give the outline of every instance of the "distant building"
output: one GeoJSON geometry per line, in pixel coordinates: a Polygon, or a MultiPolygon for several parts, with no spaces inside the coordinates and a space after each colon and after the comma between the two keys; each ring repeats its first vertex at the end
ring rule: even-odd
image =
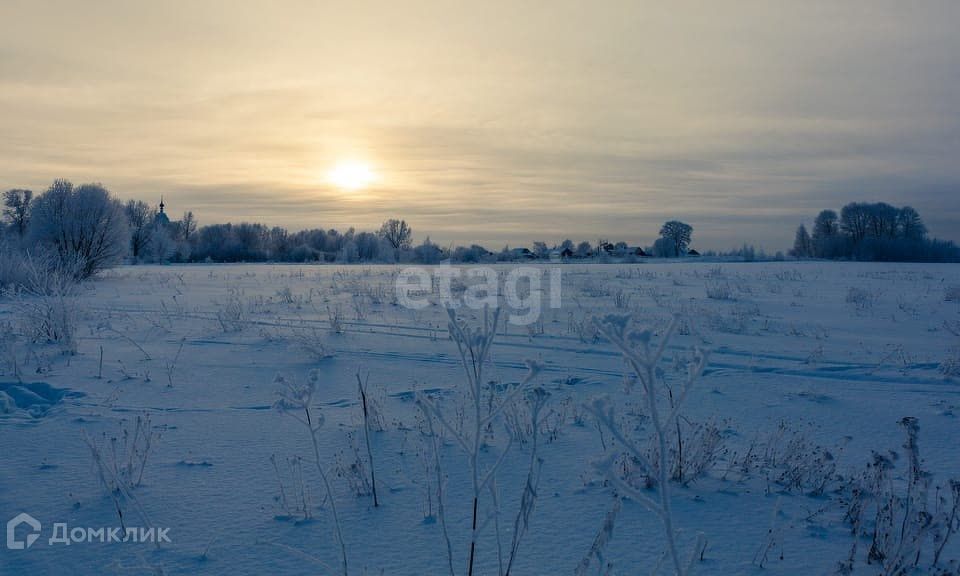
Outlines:
{"type": "Polygon", "coordinates": [[[165,212],[165,204],[162,196],[159,205],[159,211],[155,217],[155,221],[157,224],[161,224],[165,226],[169,226],[170,222],[169,218],[165,212]]]}
{"type": "Polygon", "coordinates": [[[690,249],[687,254],[688,256],[692,256],[696,257],[700,256],[700,253],[697,251],[693,249],[690,249]]]}
{"type": "Polygon", "coordinates": [[[536,255],[531,251],[527,248],[515,248],[510,250],[510,254],[513,259],[535,259],[536,255]]]}
{"type": "Polygon", "coordinates": [[[574,251],[569,248],[565,248],[559,252],[559,254],[560,258],[565,259],[569,259],[574,257],[574,251]]]}
{"type": "Polygon", "coordinates": [[[629,253],[633,255],[634,256],[642,257],[646,257],[647,255],[645,251],[640,247],[634,247],[628,249],[629,253]]]}

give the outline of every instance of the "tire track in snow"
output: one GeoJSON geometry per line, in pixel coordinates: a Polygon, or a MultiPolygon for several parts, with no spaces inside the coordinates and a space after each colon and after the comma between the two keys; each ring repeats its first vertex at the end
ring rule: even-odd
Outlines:
{"type": "MultiPolygon", "coordinates": [[[[711,359],[704,376],[725,376],[741,374],[752,374],[833,381],[851,384],[883,384],[913,386],[930,386],[940,393],[952,386],[958,389],[949,392],[960,394],[960,388],[947,379],[922,376],[875,374],[883,366],[842,360],[822,361],[815,368],[799,368],[787,366],[763,366],[717,359],[725,357],[780,361],[802,366],[807,364],[807,358],[778,353],[756,352],[722,346],[711,351],[711,359]]],[[[520,334],[498,334],[498,340],[494,342],[494,348],[515,349],[614,358],[620,358],[620,353],[616,351],[585,346],[564,346],[540,344],[529,341],[531,336],[520,334]]],[[[407,339],[438,341],[448,339],[437,335],[447,332],[443,329],[383,323],[350,322],[344,321],[344,325],[367,329],[346,331],[355,335],[376,335],[407,339]]],[[[423,363],[458,365],[460,360],[444,355],[331,348],[336,354],[350,356],[363,356],[423,363]]],[[[543,371],[558,373],[576,372],[606,377],[623,378],[624,371],[576,365],[561,365],[548,361],[543,363],[543,371]]],[[[253,319],[244,321],[248,325],[295,329],[310,325],[329,326],[329,320],[292,318],[279,316],[274,321],[253,319]]],[[[168,313],[161,310],[112,308],[108,310],[139,314],[164,314],[175,317],[202,319],[216,322],[216,317],[211,313],[168,313]]],[[[250,345],[254,344],[210,339],[188,339],[187,344],[250,345]]],[[[526,366],[521,362],[506,362],[493,360],[493,365],[500,368],[523,370],[526,366]]],[[[574,336],[536,335],[535,340],[557,340],[580,342],[574,336]]],[[[935,363],[916,363],[903,367],[909,370],[928,370],[937,368],[935,363]]],[[[684,352],[689,347],[672,344],[669,349],[684,352]]],[[[912,389],[919,392],[932,392],[933,390],[912,389]]],[[[176,345],[177,341],[167,341],[176,345]]]]}
{"type": "MultiPolygon", "coordinates": [[[[394,324],[342,321],[343,326],[367,328],[362,330],[345,330],[351,334],[371,334],[423,340],[446,340],[446,336],[438,337],[446,333],[446,329],[394,324]]],[[[505,332],[496,334],[499,341],[495,341],[495,346],[504,346],[503,338],[511,340],[510,346],[544,351],[589,354],[601,356],[620,357],[619,352],[605,349],[593,348],[586,344],[582,346],[562,346],[538,344],[528,341],[532,338],[528,335],[505,332]]],[[[733,356],[801,363],[806,362],[807,358],[778,353],[740,350],[726,346],[721,346],[711,350],[711,356],[733,356]]],[[[276,317],[275,321],[256,319],[244,320],[247,325],[296,329],[311,325],[320,326],[329,328],[330,321],[322,319],[276,317]]],[[[178,318],[200,319],[216,322],[218,318],[212,313],[171,313],[160,310],[136,308],[126,309],[122,308],[92,308],[104,311],[147,314],[162,314],[178,318]]],[[[876,365],[860,363],[844,360],[828,360],[820,363],[835,366],[837,370],[848,369],[876,369],[876,365]]],[[[575,343],[583,343],[580,339],[572,336],[540,334],[535,336],[535,340],[557,340],[575,343]]],[[[668,349],[676,351],[685,351],[690,347],[681,345],[669,345],[668,349]]],[[[936,364],[915,364],[906,368],[935,368],[936,364]]],[[[210,340],[210,344],[221,344],[221,341],[210,340]]]]}

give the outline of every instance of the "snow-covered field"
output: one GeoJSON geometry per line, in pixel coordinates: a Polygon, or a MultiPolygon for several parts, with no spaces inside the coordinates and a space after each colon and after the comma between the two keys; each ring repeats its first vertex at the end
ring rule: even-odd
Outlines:
{"type": "MultiPolygon", "coordinates": [[[[474,489],[465,451],[435,418],[429,420],[417,404],[418,393],[427,394],[457,431],[470,426],[472,406],[462,392],[464,373],[443,306],[409,309],[396,302],[396,266],[192,265],[115,268],[56,306],[75,322],[75,354],[66,354],[62,343],[30,343],[25,335],[38,323],[35,298],[0,299],[0,523],[24,511],[44,524],[39,539],[27,550],[0,549],[0,574],[294,574],[341,573],[340,546],[307,427],[273,407],[284,383],[318,383],[313,409],[326,419],[318,434],[319,459],[331,482],[351,574],[448,574],[447,528],[455,573],[467,573],[474,489]],[[57,522],[81,528],[120,527],[119,508],[125,526],[168,528],[169,543],[49,542],[57,522]],[[374,423],[369,437],[380,507],[373,506],[357,373],[367,383],[374,423]],[[117,494],[104,489],[100,476],[129,480],[117,494]],[[439,475],[430,425],[439,434],[439,475]]],[[[649,416],[620,352],[597,333],[592,317],[628,313],[653,328],[655,345],[676,313],[683,318],[660,363],[665,381],[676,391],[694,345],[711,351],[705,372],[693,383],[679,418],[681,449],[674,430],[668,438],[672,459],[682,450],[684,482],[670,482],[677,545],[685,557],[701,532],[707,547],[694,566],[700,574],[833,574],[855,543],[847,517],[874,451],[894,464],[883,485],[905,495],[910,468],[903,417],[917,418],[920,464],[929,476],[929,533],[922,536],[920,572],[927,573],[953,502],[948,480],[960,477],[960,266],[821,262],[735,263],[688,262],[611,265],[561,264],[561,307],[550,308],[544,295],[541,320],[529,326],[500,325],[483,378],[498,398],[508,397],[527,372],[525,359],[542,365],[528,386],[549,393],[540,420],[537,455],[542,461],[530,523],[519,543],[511,575],[572,574],[588,555],[614,505],[614,485],[596,463],[620,445],[587,408],[593,399],[606,395],[625,434],[654,451],[649,416]]],[[[507,562],[532,458],[526,394],[518,394],[484,431],[480,458],[485,468],[506,453],[494,481],[482,490],[475,574],[498,574],[507,562]]],[[[630,498],[624,500],[600,556],[619,575],[649,573],[661,560],[666,543],[658,517],[630,498]]],[[[638,490],[655,498],[657,492],[628,460],[613,465],[638,490]]],[[[866,564],[871,537],[859,538],[854,574],[882,573],[881,563],[866,564]]],[[[863,496],[860,531],[871,535],[878,518],[877,503],[863,496]]],[[[479,326],[484,311],[463,306],[457,313],[471,326],[479,326]]],[[[960,536],[945,546],[940,563],[960,557],[960,536]]],[[[908,537],[886,549],[913,549],[908,537]]],[[[588,574],[598,574],[598,558],[591,556],[588,574]]]]}

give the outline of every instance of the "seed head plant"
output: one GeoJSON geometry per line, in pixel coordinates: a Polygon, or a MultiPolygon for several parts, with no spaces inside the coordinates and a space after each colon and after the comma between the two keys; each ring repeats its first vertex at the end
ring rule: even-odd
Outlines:
{"type": "Polygon", "coordinates": [[[324,423],[324,417],[314,405],[314,398],[319,382],[319,372],[313,369],[306,383],[302,385],[278,375],[274,382],[280,387],[277,393],[279,397],[273,405],[280,412],[293,418],[302,424],[308,430],[314,454],[315,463],[322,480],[330,506],[334,522],[335,534],[341,553],[341,566],[343,575],[348,576],[348,564],[347,553],[332,487],[321,460],[319,442],[319,433],[324,423]]]}
{"type": "MultiPolygon", "coordinates": [[[[482,326],[474,328],[458,319],[455,310],[448,308],[448,328],[451,338],[456,345],[464,375],[461,385],[466,393],[468,404],[462,415],[463,425],[453,423],[440,405],[424,394],[418,394],[417,402],[427,419],[437,422],[455,441],[467,457],[472,485],[472,516],[469,552],[466,571],[469,576],[474,574],[478,539],[481,527],[480,508],[481,495],[488,490],[495,481],[495,476],[512,444],[512,438],[508,437],[508,443],[492,465],[484,466],[480,461],[481,453],[488,430],[506,408],[524,393],[539,371],[539,366],[531,361],[527,361],[528,373],[520,383],[500,397],[496,397],[495,391],[484,375],[499,322],[500,309],[484,310],[482,326]]],[[[450,557],[450,570],[453,575],[453,561],[450,557]]]]}
{"type": "Polygon", "coordinates": [[[707,363],[707,353],[696,348],[687,369],[687,373],[678,390],[667,388],[659,364],[669,341],[677,329],[678,321],[674,319],[658,343],[654,344],[652,330],[636,327],[632,316],[609,315],[601,319],[594,320],[597,329],[621,354],[635,377],[627,386],[631,388],[639,381],[645,410],[653,429],[653,441],[656,448],[653,460],[642,444],[631,438],[617,417],[612,404],[601,399],[594,401],[590,408],[597,420],[605,427],[620,446],[619,450],[627,452],[647,476],[656,479],[656,497],[639,490],[623,480],[615,471],[613,465],[619,454],[616,450],[609,452],[599,465],[620,495],[641,503],[656,515],[661,522],[666,544],[666,555],[674,573],[680,576],[690,575],[704,545],[701,534],[687,560],[682,559],[676,540],[677,531],[672,511],[670,476],[669,444],[683,405],[691,388],[702,373],[707,363]]]}

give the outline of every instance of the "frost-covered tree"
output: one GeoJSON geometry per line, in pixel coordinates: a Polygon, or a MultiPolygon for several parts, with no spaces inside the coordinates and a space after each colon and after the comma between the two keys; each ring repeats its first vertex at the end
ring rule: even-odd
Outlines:
{"type": "Polygon", "coordinates": [[[387,241],[393,249],[395,253],[395,258],[398,259],[401,251],[409,249],[412,241],[412,230],[404,220],[390,219],[383,223],[379,231],[379,236],[387,241]]]}
{"type": "Polygon", "coordinates": [[[658,238],[654,243],[651,250],[652,256],[660,258],[665,258],[674,257],[675,253],[675,249],[672,242],[666,238],[658,238]]]}
{"type": "Polygon", "coordinates": [[[158,222],[152,225],[152,230],[149,241],[143,248],[142,256],[147,260],[153,262],[168,262],[177,252],[178,246],[169,229],[161,223],[158,222]]]}
{"type": "Polygon", "coordinates": [[[3,197],[3,203],[4,207],[3,212],[4,219],[8,221],[14,231],[19,238],[23,238],[26,233],[30,218],[30,214],[33,197],[33,191],[25,189],[12,189],[4,192],[3,197]]]}
{"type": "Polygon", "coordinates": [[[690,225],[679,221],[667,221],[662,227],[660,231],[661,238],[669,242],[672,249],[672,257],[678,257],[686,254],[687,248],[691,242],[693,229],[690,225]]]}
{"type": "Polygon", "coordinates": [[[254,262],[266,260],[268,256],[269,240],[269,230],[264,224],[243,222],[233,228],[238,249],[237,260],[254,262]]]}
{"type": "Polygon", "coordinates": [[[287,230],[281,227],[274,226],[269,232],[269,244],[268,251],[272,260],[277,261],[287,261],[293,246],[290,236],[287,230]]]}
{"type": "Polygon", "coordinates": [[[579,258],[586,258],[590,256],[593,252],[593,248],[589,241],[581,241],[577,246],[575,251],[575,255],[579,258]]]}
{"type": "Polygon", "coordinates": [[[157,211],[149,206],[146,202],[131,199],[125,204],[124,209],[130,234],[130,254],[134,261],[138,261],[144,257],[146,248],[149,244],[154,233],[157,229],[155,225],[157,211]]]}
{"type": "Polygon", "coordinates": [[[790,253],[793,256],[799,258],[807,258],[814,255],[813,242],[805,226],[802,223],[798,228],[795,235],[795,240],[793,248],[790,253]]]}
{"type": "Polygon", "coordinates": [[[87,278],[119,262],[127,252],[129,238],[123,204],[112,196],[101,184],[86,184],[75,187],[67,180],[56,180],[50,188],[35,200],[29,230],[29,237],[35,245],[49,248],[63,262],[82,261],[77,274],[78,278],[87,278]]]}
{"type": "Polygon", "coordinates": [[[440,261],[442,257],[442,251],[439,246],[432,242],[428,236],[421,245],[414,248],[414,255],[416,260],[425,264],[434,264],[440,261]]]}
{"type": "Polygon", "coordinates": [[[197,229],[197,221],[192,211],[186,211],[178,225],[179,235],[181,239],[188,243],[191,242],[197,229]]]}
{"type": "Polygon", "coordinates": [[[832,210],[824,210],[820,212],[815,220],[812,237],[815,241],[820,238],[827,238],[835,236],[839,234],[839,221],[836,212],[832,210]]]}
{"type": "Polygon", "coordinates": [[[357,234],[354,239],[357,246],[359,259],[363,261],[370,261],[377,260],[381,255],[381,251],[382,239],[370,232],[362,232],[357,234]]]}
{"type": "Polygon", "coordinates": [[[889,204],[881,202],[873,203],[854,202],[846,205],[841,209],[840,220],[840,228],[855,245],[866,238],[881,239],[896,237],[898,210],[889,204]]]}
{"type": "Polygon", "coordinates": [[[337,254],[337,262],[351,263],[359,261],[359,250],[355,241],[352,238],[344,242],[337,254]]]}
{"type": "Polygon", "coordinates": [[[870,208],[867,203],[852,202],[846,205],[841,210],[840,223],[841,229],[855,244],[867,236],[870,228],[871,221],[870,208]]]}
{"type": "Polygon", "coordinates": [[[459,262],[470,263],[475,263],[487,260],[491,255],[485,248],[476,244],[474,244],[468,247],[459,246],[454,249],[451,255],[452,259],[459,262]]]}
{"type": "Polygon", "coordinates": [[[880,202],[867,205],[867,212],[868,228],[867,235],[872,238],[881,239],[885,238],[890,239],[897,237],[897,227],[899,211],[898,209],[886,203],[880,202]]]}
{"type": "MultiPolygon", "coordinates": [[[[191,211],[185,211],[181,220],[169,223],[168,231],[176,246],[172,258],[178,261],[183,262],[190,261],[192,255],[196,244],[197,234],[197,223],[196,219],[191,211]]],[[[291,260],[293,259],[292,255],[288,255],[291,260]]]]}
{"type": "Polygon", "coordinates": [[[882,202],[871,203],[853,202],[844,206],[839,217],[833,210],[823,210],[816,220],[812,234],[813,252],[816,257],[835,259],[851,259],[863,261],[953,262],[960,260],[960,249],[954,243],[928,238],[926,227],[916,210],[908,206],[898,208],[882,202]]]}
{"type": "Polygon", "coordinates": [[[832,210],[822,210],[815,219],[813,230],[812,239],[815,257],[829,257],[831,252],[832,247],[840,233],[839,220],[836,212],[832,210]]]}
{"type": "Polygon", "coordinates": [[[903,238],[911,240],[919,240],[925,238],[927,234],[927,229],[920,216],[916,210],[909,206],[904,206],[899,211],[897,215],[897,225],[898,235],[903,238]]]}
{"type": "Polygon", "coordinates": [[[233,250],[232,231],[231,225],[217,224],[205,226],[199,229],[196,235],[196,246],[192,256],[199,260],[210,259],[208,260],[224,261],[229,250],[233,250]]]}
{"type": "Polygon", "coordinates": [[[533,250],[532,250],[536,257],[542,259],[547,258],[549,254],[549,250],[545,242],[539,241],[533,242],[533,250]]]}
{"type": "MultiPolygon", "coordinates": [[[[860,244],[866,240],[875,241],[887,241],[896,239],[904,236],[901,231],[902,219],[908,220],[907,229],[914,239],[921,238],[920,231],[926,232],[918,216],[912,208],[908,208],[906,213],[884,202],[872,203],[855,203],[846,204],[841,211],[841,229],[851,243],[851,248],[856,250],[860,244]]],[[[877,242],[871,242],[870,247],[876,246],[877,242]]]]}

